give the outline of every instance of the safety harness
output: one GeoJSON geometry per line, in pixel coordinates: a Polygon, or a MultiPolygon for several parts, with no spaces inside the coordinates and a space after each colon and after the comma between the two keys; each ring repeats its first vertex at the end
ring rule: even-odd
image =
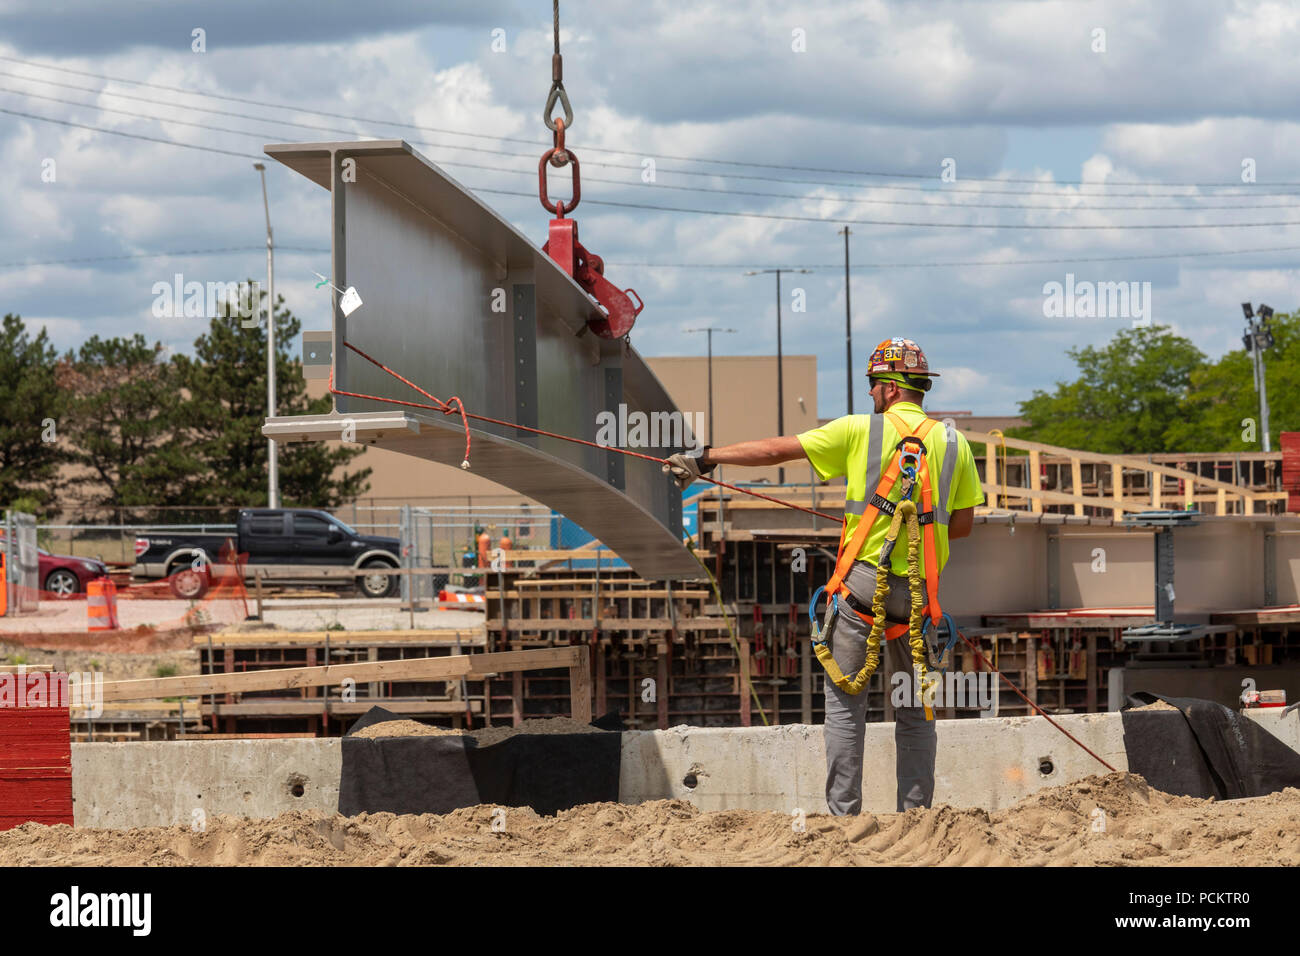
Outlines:
{"type": "MultiPolygon", "coordinates": [[[[935,504],[946,515],[948,480],[941,480],[940,501],[935,500],[924,439],[938,422],[927,417],[913,430],[896,413],[884,412],[902,438],[895,447],[895,453],[864,508],[851,540],[842,532],[834,574],[826,585],[815,592],[809,607],[813,645],[817,657],[835,686],[852,695],[860,693],[879,664],[881,636],[890,641],[906,633],[915,671],[927,701],[934,678],[929,669],[945,670],[958,633],[950,617],[941,610],[938,595],[938,559],[935,504]],[[841,602],[871,626],[864,665],[854,678],[844,676],[826,642],[841,602]],[[877,563],[876,588],[869,613],[862,607],[843,582],[878,516],[883,514],[891,519],[877,563]],[[911,608],[908,623],[887,624],[884,607],[889,591],[890,560],[903,524],[907,525],[908,565],[911,608]],[[819,627],[815,609],[823,591],[829,596],[824,617],[819,627]],[[947,640],[941,651],[927,642],[927,634],[932,625],[936,645],[946,632],[947,640]],[[919,556],[923,544],[927,572],[923,589],[919,556]],[[900,500],[895,504],[889,496],[900,481],[900,500]],[[911,497],[919,484],[920,509],[911,497]]],[[[944,479],[948,478],[957,455],[954,447],[945,454],[944,479]]],[[[869,453],[867,474],[869,480],[879,454],[869,453]]],[[[845,514],[853,513],[852,502],[846,502],[845,514]]],[[[933,719],[931,707],[925,706],[926,719],[933,719]]],[[[883,431],[882,421],[871,428],[883,431]]]]}

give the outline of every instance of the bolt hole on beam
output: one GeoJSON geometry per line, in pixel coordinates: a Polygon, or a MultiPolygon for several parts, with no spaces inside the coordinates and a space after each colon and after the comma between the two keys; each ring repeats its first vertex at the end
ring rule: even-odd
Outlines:
{"type": "Polygon", "coordinates": [[[688,773],[683,779],[683,786],[690,790],[694,790],[698,785],[698,778],[696,774],[692,773],[688,773]]]}
{"type": "Polygon", "coordinates": [[[1038,769],[1041,775],[1046,776],[1050,776],[1055,770],[1054,763],[1050,757],[1040,757],[1038,769]]]}

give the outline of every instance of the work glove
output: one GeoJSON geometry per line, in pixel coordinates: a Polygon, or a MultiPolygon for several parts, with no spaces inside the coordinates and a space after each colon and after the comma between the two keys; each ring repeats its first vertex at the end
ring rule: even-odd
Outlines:
{"type": "Polygon", "coordinates": [[[702,469],[700,465],[701,459],[705,457],[711,446],[706,446],[699,456],[691,456],[681,453],[670,456],[662,467],[662,472],[671,475],[680,490],[685,490],[703,475],[709,474],[714,470],[715,464],[702,469]]]}

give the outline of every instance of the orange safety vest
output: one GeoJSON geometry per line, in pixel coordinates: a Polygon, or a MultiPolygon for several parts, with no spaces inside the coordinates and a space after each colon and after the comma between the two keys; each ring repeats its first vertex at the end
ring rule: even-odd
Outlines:
{"type": "MultiPolygon", "coordinates": [[[[933,492],[924,439],[938,422],[927,417],[912,431],[896,413],[885,411],[885,415],[903,438],[896,446],[897,453],[880,479],[874,493],[866,504],[852,539],[846,542],[846,536],[842,531],[834,574],[824,589],[829,601],[839,595],[850,596],[844,580],[871,529],[876,518],[882,514],[892,517],[897,505],[887,498],[901,476],[910,477],[921,489],[921,506],[918,510],[918,519],[922,527],[924,560],[926,568],[927,614],[937,630],[943,617],[938,595],[938,569],[933,492]]],[[[884,635],[887,641],[907,633],[909,624],[886,624],[884,635]]],[[[888,553],[880,561],[876,573],[889,573],[888,553]]],[[[875,623],[872,614],[849,607],[870,625],[875,623]]]]}

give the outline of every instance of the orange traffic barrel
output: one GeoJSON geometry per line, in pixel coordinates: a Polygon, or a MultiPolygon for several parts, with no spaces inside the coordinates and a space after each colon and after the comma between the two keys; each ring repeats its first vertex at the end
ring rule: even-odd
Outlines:
{"type": "Polygon", "coordinates": [[[485,603],[485,599],[483,595],[473,594],[468,594],[460,592],[452,592],[442,589],[439,593],[439,601],[444,602],[467,603],[476,603],[481,604],[485,603]]]}
{"type": "Polygon", "coordinates": [[[116,587],[109,577],[102,577],[89,582],[87,586],[87,598],[88,630],[93,632],[118,629],[118,623],[116,601],[116,587]]]}

